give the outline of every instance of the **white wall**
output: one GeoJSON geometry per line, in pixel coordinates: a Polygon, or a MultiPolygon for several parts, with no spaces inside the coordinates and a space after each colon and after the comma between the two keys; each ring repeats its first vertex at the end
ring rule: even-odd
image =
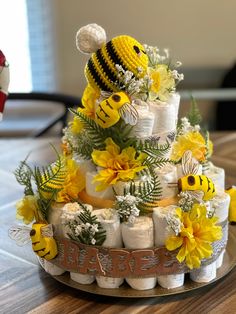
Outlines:
{"type": "Polygon", "coordinates": [[[55,25],[55,40],[57,69],[59,78],[58,87],[60,91],[80,96],[86,83],[83,72],[84,66],[88,57],[78,52],[75,46],[75,35],[78,28],[94,21],[104,27],[109,39],[120,34],[128,34],[145,43],[163,48],[169,47],[174,60],[181,60],[186,68],[227,68],[236,60],[236,42],[235,38],[236,24],[235,16],[236,10],[236,0],[223,1],[217,0],[180,0],[176,1],[166,0],[77,0],[53,0],[49,3],[53,6],[55,25]]]}

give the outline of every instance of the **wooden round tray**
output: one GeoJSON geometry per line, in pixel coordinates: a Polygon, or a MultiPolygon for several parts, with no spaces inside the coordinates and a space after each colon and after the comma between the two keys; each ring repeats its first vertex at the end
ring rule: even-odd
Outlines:
{"type": "Polygon", "coordinates": [[[203,287],[208,285],[220,279],[229,273],[233,269],[236,264],[236,254],[235,250],[236,244],[236,226],[229,226],[229,237],[226,249],[224,256],[223,264],[217,271],[217,275],[215,279],[209,282],[205,283],[198,283],[191,281],[188,274],[185,275],[185,280],[184,285],[178,288],[168,289],[163,288],[158,285],[153,289],[141,291],[132,289],[125,282],[120,288],[114,289],[107,289],[101,288],[94,282],[93,284],[87,285],[80,284],[70,279],[70,276],[68,272],[62,275],[58,276],[53,276],[56,280],[64,284],[76,289],[90,293],[115,297],[133,298],[148,297],[165,296],[175,294],[182,293],[203,287]]]}

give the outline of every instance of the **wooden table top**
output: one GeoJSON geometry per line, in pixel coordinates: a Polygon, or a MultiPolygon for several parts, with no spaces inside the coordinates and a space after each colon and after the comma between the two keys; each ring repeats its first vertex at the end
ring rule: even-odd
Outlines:
{"type": "MultiPolygon", "coordinates": [[[[135,299],[110,297],[90,294],[71,288],[60,283],[50,276],[40,267],[30,245],[19,248],[8,236],[8,228],[16,223],[15,218],[15,203],[23,194],[22,188],[16,183],[12,172],[31,150],[29,161],[38,164],[46,164],[54,160],[55,156],[49,144],[50,142],[59,147],[59,139],[26,139],[8,140],[0,139],[0,313],[102,313],[106,314],[111,313],[226,313],[236,313],[236,267],[228,275],[214,283],[202,288],[181,294],[169,296],[149,298],[139,298],[135,299]]],[[[211,137],[214,143],[214,156],[212,160],[216,165],[225,168],[226,174],[226,186],[236,184],[236,133],[214,133],[211,137]]]]}

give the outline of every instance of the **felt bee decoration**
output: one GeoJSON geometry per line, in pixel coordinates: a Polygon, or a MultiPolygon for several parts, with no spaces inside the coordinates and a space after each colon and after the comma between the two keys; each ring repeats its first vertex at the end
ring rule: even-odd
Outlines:
{"type": "Polygon", "coordinates": [[[214,183],[211,179],[204,175],[197,175],[199,165],[198,164],[192,157],[192,155],[191,151],[186,151],[182,158],[182,166],[185,176],[184,176],[178,180],[178,188],[180,192],[183,191],[195,192],[195,194],[199,192],[203,194],[202,200],[207,201],[211,199],[215,196],[216,192],[214,183]]]}
{"type": "Polygon", "coordinates": [[[9,229],[9,235],[11,239],[15,240],[18,245],[22,246],[26,244],[31,241],[33,250],[38,256],[47,260],[50,260],[56,257],[57,253],[58,253],[56,241],[53,237],[53,229],[51,224],[39,223],[34,223],[31,228],[24,226],[14,226],[9,229]]]}
{"type": "Polygon", "coordinates": [[[125,122],[131,125],[136,125],[138,117],[138,113],[134,106],[133,106],[131,101],[128,95],[124,92],[118,92],[111,94],[108,98],[101,101],[98,106],[95,115],[96,122],[103,128],[107,128],[112,126],[120,120],[121,116],[125,122]]]}

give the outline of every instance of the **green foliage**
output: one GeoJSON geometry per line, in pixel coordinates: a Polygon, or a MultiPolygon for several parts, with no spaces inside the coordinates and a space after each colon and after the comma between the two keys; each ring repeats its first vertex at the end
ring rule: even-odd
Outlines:
{"type": "Polygon", "coordinates": [[[169,151],[171,147],[170,143],[167,140],[165,144],[159,144],[157,140],[155,139],[149,138],[144,140],[140,140],[136,142],[135,146],[136,150],[147,154],[148,156],[153,157],[157,157],[161,158],[165,156],[169,151]]]}
{"type": "Polygon", "coordinates": [[[43,218],[47,222],[48,210],[52,202],[55,198],[57,193],[62,189],[65,178],[66,173],[65,168],[65,164],[64,159],[59,156],[56,151],[57,157],[56,162],[52,165],[45,167],[40,168],[36,166],[33,169],[27,164],[26,159],[20,163],[19,167],[14,172],[16,179],[21,185],[25,186],[24,195],[33,195],[37,194],[38,198],[38,216],[43,218]]]}
{"type": "Polygon", "coordinates": [[[73,152],[74,152],[85,159],[89,160],[90,158],[91,160],[91,155],[93,151],[94,147],[94,145],[91,140],[91,139],[88,138],[86,131],[83,130],[83,131],[76,136],[76,145],[73,146],[70,142],[70,145],[73,152]]]}
{"type": "Polygon", "coordinates": [[[87,138],[90,146],[96,149],[103,149],[105,146],[104,141],[105,141],[107,137],[111,136],[110,131],[109,129],[104,129],[101,127],[93,120],[81,112],[70,109],[70,110],[74,115],[78,117],[83,124],[84,130],[86,130],[87,134],[87,138]]]}
{"type": "Polygon", "coordinates": [[[52,193],[61,189],[62,189],[66,174],[65,167],[65,163],[64,158],[61,158],[58,154],[58,157],[55,163],[46,167],[42,167],[40,168],[36,166],[33,171],[34,177],[35,182],[39,193],[45,192],[46,193],[52,193]]]}
{"type": "Polygon", "coordinates": [[[202,117],[200,113],[199,108],[198,108],[196,100],[191,96],[191,105],[189,113],[188,113],[187,117],[191,125],[191,126],[200,125],[201,121],[202,121],[202,117]]]}
{"type": "Polygon", "coordinates": [[[106,238],[106,232],[102,227],[96,216],[92,214],[92,213],[87,207],[82,204],[80,204],[83,209],[81,210],[77,216],[74,221],[69,221],[68,225],[71,231],[72,232],[68,234],[72,240],[78,241],[85,244],[92,245],[90,244],[102,245],[106,238]],[[76,230],[80,225],[80,233],[76,232],[76,230]],[[92,239],[93,241],[94,238],[97,242],[93,243],[92,239]]]}
{"type": "Polygon", "coordinates": [[[169,158],[165,158],[166,154],[169,152],[170,148],[171,147],[169,142],[167,140],[165,144],[158,144],[158,142],[154,139],[147,139],[143,141],[139,140],[139,141],[136,145],[136,150],[143,153],[147,154],[147,156],[143,164],[144,165],[148,166],[148,168],[159,167],[161,167],[170,162],[169,158]]]}
{"type": "Polygon", "coordinates": [[[133,128],[134,127],[130,125],[125,123],[121,118],[119,121],[119,122],[109,129],[110,133],[110,135],[108,136],[112,137],[113,141],[119,146],[121,150],[128,147],[133,146],[135,145],[136,141],[136,139],[129,136],[133,128]]]}
{"type": "Polygon", "coordinates": [[[32,184],[33,171],[32,170],[28,164],[26,162],[28,155],[25,160],[20,162],[20,164],[14,172],[15,177],[18,183],[23,186],[25,187],[24,192],[25,195],[34,195],[32,184]]]}
{"type": "Polygon", "coordinates": [[[168,163],[172,162],[170,160],[166,158],[162,158],[150,156],[148,156],[145,160],[143,164],[144,166],[147,165],[149,169],[151,166],[152,168],[155,167],[160,167],[158,168],[162,167],[168,163]]]}
{"type": "Polygon", "coordinates": [[[105,140],[109,137],[111,137],[115,143],[119,146],[121,150],[127,147],[132,146],[135,141],[133,138],[129,138],[129,135],[133,127],[133,126],[127,124],[121,119],[113,126],[109,128],[103,128],[99,126],[96,122],[81,112],[74,111],[73,109],[70,109],[71,112],[78,117],[83,124],[84,130],[80,134],[76,135],[76,139],[77,143],[76,148],[73,148],[74,151],[86,159],[91,159],[91,154],[94,149],[101,150],[105,150],[105,140]]]}
{"type": "Polygon", "coordinates": [[[141,203],[140,201],[137,206],[140,210],[142,212],[144,212],[149,209],[157,206],[155,203],[161,198],[162,190],[159,179],[157,175],[152,167],[151,166],[148,170],[149,174],[146,181],[141,181],[137,183],[138,182],[131,182],[130,186],[129,187],[126,191],[126,193],[130,193],[132,195],[137,196],[141,199],[141,203]]]}

